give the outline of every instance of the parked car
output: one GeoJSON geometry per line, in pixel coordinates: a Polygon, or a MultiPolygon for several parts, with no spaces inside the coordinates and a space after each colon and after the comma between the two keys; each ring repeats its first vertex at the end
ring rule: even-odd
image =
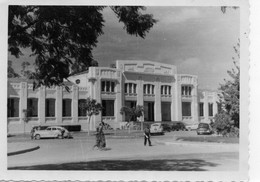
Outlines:
{"type": "Polygon", "coordinates": [[[33,135],[34,137],[34,139],[49,138],[70,138],[72,137],[71,133],[68,130],[63,127],[57,126],[50,126],[43,130],[36,130],[33,135]]]}
{"type": "Polygon", "coordinates": [[[187,123],[186,128],[188,131],[195,130],[197,130],[198,126],[198,124],[194,124],[188,125],[187,123]]]}
{"type": "Polygon", "coordinates": [[[150,133],[153,134],[164,134],[162,124],[160,123],[153,123],[152,125],[151,123],[150,129],[150,133]]]}
{"type": "Polygon", "coordinates": [[[213,132],[212,128],[211,128],[210,124],[206,123],[199,123],[197,130],[197,134],[199,135],[204,134],[212,134],[213,132]]]}
{"type": "Polygon", "coordinates": [[[185,124],[181,122],[175,122],[173,123],[172,124],[172,130],[175,131],[187,131],[185,124]]]}
{"type": "Polygon", "coordinates": [[[169,124],[162,124],[163,130],[165,132],[170,132],[172,130],[172,126],[169,124]]]}

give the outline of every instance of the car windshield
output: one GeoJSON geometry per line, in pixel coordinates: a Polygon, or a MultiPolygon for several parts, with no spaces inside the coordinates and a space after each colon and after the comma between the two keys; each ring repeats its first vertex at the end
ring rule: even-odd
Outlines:
{"type": "Polygon", "coordinates": [[[152,127],[156,127],[160,125],[157,124],[153,124],[152,127]]]}

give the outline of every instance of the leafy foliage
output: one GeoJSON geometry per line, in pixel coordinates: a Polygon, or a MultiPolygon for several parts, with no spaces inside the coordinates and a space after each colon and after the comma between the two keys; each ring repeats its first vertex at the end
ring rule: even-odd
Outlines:
{"type": "Polygon", "coordinates": [[[86,112],[86,113],[88,117],[89,126],[88,129],[88,133],[89,135],[90,127],[90,122],[91,118],[93,115],[97,115],[102,111],[102,107],[100,103],[96,103],[98,102],[94,99],[92,99],[88,97],[85,102],[80,103],[80,109],[81,109],[86,112]]]}
{"type": "Polygon", "coordinates": [[[8,63],[8,78],[13,78],[20,77],[20,75],[16,73],[12,67],[12,61],[9,60],[8,63]]]}
{"type": "MultiPolygon", "coordinates": [[[[104,21],[102,13],[104,6],[9,6],[8,39],[8,51],[17,58],[22,55],[22,48],[31,48],[32,56],[36,56],[35,63],[36,67],[34,77],[35,81],[34,83],[35,87],[42,85],[48,86],[57,85],[62,85],[64,79],[68,78],[71,74],[86,70],[91,66],[97,66],[97,62],[93,58],[92,51],[98,42],[97,38],[104,33],[102,30],[104,21]]],[[[113,6],[109,7],[114,11],[120,22],[124,23],[124,28],[129,34],[139,36],[143,39],[156,22],[152,15],[148,14],[143,14],[139,11],[146,9],[140,6],[113,6]]]]}
{"type": "Polygon", "coordinates": [[[139,117],[143,115],[144,110],[143,106],[137,105],[136,107],[130,108],[132,107],[123,106],[120,110],[120,114],[124,114],[128,116],[129,120],[128,122],[132,121],[131,120],[133,121],[137,121],[137,117],[139,117]]]}
{"type": "Polygon", "coordinates": [[[221,93],[219,96],[220,98],[220,104],[221,104],[224,111],[224,112],[228,114],[234,122],[234,126],[239,128],[239,110],[240,90],[240,68],[237,64],[236,59],[240,59],[240,54],[239,50],[240,44],[239,42],[234,48],[237,58],[234,57],[232,58],[234,62],[235,68],[230,71],[228,71],[228,75],[232,78],[229,80],[225,80],[225,83],[220,85],[219,91],[220,89],[221,93]]]}

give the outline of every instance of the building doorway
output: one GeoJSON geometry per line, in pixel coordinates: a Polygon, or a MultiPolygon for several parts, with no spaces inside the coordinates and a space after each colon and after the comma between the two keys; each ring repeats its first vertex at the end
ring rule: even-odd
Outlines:
{"type": "Polygon", "coordinates": [[[171,102],[162,102],[161,105],[162,120],[163,121],[171,121],[171,102]]]}
{"type": "Polygon", "coordinates": [[[154,121],[154,102],[144,102],[144,121],[154,121]]]}

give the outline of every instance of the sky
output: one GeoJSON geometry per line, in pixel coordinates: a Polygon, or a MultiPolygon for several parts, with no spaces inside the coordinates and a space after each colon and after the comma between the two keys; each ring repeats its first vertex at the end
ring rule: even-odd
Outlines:
{"type": "MultiPolygon", "coordinates": [[[[123,28],[123,24],[118,22],[118,20],[110,8],[106,8],[103,13],[105,21],[103,30],[104,34],[98,38],[98,42],[97,46],[93,51],[94,59],[98,61],[100,67],[104,67],[109,66],[117,60],[147,60],[169,64],[177,65],[177,72],[181,74],[189,74],[198,75],[199,89],[205,89],[216,90],[225,78],[229,78],[227,71],[234,67],[232,57],[236,57],[233,46],[237,44],[239,37],[240,17],[239,9],[228,9],[224,15],[219,7],[176,7],[148,6],[143,13],[153,14],[154,18],[158,21],[144,39],[134,36],[128,35],[123,28]]],[[[29,57],[25,50],[25,55],[17,59],[9,55],[9,60],[12,60],[14,69],[19,73],[21,69],[21,62],[26,61],[32,62],[33,58],[29,57]]]]}

